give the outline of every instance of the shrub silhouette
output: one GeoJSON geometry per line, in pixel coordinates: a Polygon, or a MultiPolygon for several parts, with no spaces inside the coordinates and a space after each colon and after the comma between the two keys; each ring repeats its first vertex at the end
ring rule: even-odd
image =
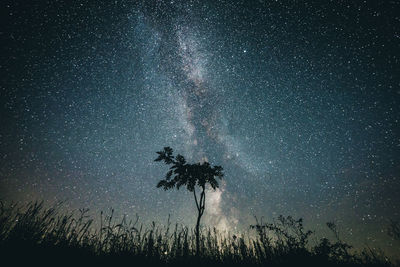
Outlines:
{"type": "Polygon", "coordinates": [[[157,188],[162,187],[165,191],[175,187],[178,189],[182,186],[186,186],[187,190],[193,193],[198,213],[197,218],[195,231],[196,237],[196,250],[198,255],[200,247],[199,243],[200,235],[200,221],[205,209],[205,190],[207,182],[214,190],[220,186],[215,178],[223,178],[223,168],[220,166],[211,166],[208,162],[189,164],[183,156],[179,154],[175,157],[173,154],[173,149],[169,147],[164,147],[164,150],[157,152],[158,156],[154,161],[164,161],[164,163],[171,166],[169,171],[167,172],[166,177],[157,184],[157,188]],[[201,192],[199,201],[196,193],[196,186],[200,187],[201,192]]]}

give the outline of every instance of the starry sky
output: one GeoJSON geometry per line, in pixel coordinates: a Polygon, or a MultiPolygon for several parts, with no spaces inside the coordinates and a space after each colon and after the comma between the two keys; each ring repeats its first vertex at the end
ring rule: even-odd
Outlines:
{"type": "Polygon", "coordinates": [[[281,214],[304,218],[307,226],[329,236],[324,225],[328,220],[336,222],[343,238],[356,246],[381,247],[390,254],[398,253],[400,245],[385,234],[390,219],[400,220],[400,142],[399,131],[400,83],[400,4],[396,1],[216,1],[1,1],[0,106],[0,198],[5,201],[25,201],[41,199],[51,203],[66,199],[66,207],[73,209],[85,207],[97,212],[113,208],[120,214],[139,214],[143,222],[165,222],[170,214],[172,222],[195,225],[195,210],[193,196],[184,190],[166,192],[155,187],[169,167],[153,160],[164,146],[169,146],[192,162],[206,161],[224,168],[225,177],[217,191],[207,191],[206,213],[202,223],[224,230],[244,232],[257,216],[269,220],[281,214]]]}

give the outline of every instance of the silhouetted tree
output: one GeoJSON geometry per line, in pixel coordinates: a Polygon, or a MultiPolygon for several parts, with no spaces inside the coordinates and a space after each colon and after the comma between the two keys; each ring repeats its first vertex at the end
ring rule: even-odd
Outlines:
{"type": "Polygon", "coordinates": [[[198,213],[195,230],[196,238],[196,252],[199,253],[200,221],[205,209],[205,190],[207,182],[214,190],[220,186],[215,178],[223,178],[223,168],[220,166],[211,166],[208,162],[189,164],[182,155],[173,156],[173,149],[169,147],[164,147],[164,150],[157,152],[158,156],[154,161],[164,161],[166,165],[171,165],[170,170],[166,173],[165,179],[158,181],[157,188],[162,187],[165,191],[175,187],[178,189],[182,186],[186,186],[187,190],[193,193],[198,213]],[[197,185],[201,191],[199,201],[196,193],[196,189],[197,185]]]}

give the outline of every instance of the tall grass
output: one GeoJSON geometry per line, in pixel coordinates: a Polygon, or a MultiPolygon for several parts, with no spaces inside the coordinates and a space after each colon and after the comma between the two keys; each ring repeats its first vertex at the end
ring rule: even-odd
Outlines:
{"type": "Polygon", "coordinates": [[[132,221],[127,221],[126,217],[117,222],[113,211],[109,214],[100,213],[100,225],[95,225],[93,219],[88,216],[88,210],[82,209],[75,213],[63,213],[60,205],[48,208],[41,202],[34,202],[24,206],[0,204],[0,255],[3,261],[10,260],[18,262],[36,262],[56,265],[60,263],[108,265],[122,264],[138,266],[286,266],[395,266],[382,255],[368,249],[358,253],[350,252],[351,246],[341,240],[334,224],[328,222],[328,226],[334,233],[337,240],[332,241],[325,238],[315,245],[310,245],[309,240],[313,232],[304,229],[303,221],[281,216],[273,223],[264,223],[256,220],[256,224],[251,226],[256,235],[252,237],[248,235],[225,235],[213,228],[203,229],[201,233],[200,252],[196,254],[196,243],[193,229],[168,223],[165,227],[158,226],[153,222],[148,228],[138,224],[138,218],[132,221]]]}

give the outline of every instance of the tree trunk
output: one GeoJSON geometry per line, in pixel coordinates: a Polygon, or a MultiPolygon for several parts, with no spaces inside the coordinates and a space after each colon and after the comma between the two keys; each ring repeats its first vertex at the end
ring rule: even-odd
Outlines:
{"type": "Polygon", "coordinates": [[[200,245],[200,222],[202,214],[199,212],[198,214],[196,226],[196,232],[195,230],[196,238],[196,255],[199,255],[200,245]]]}
{"type": "Polygon", "coordinates": [[[199,203],[197,203],[197,198],[195,194],[196,203],[198,208],[198,215],[197,219],[195,232],[196,236],[196,255],[199,256],[200,248],[200,221],[205,209],[205,187],[201,188],[203,189],[201,194],[199,203]]]}

